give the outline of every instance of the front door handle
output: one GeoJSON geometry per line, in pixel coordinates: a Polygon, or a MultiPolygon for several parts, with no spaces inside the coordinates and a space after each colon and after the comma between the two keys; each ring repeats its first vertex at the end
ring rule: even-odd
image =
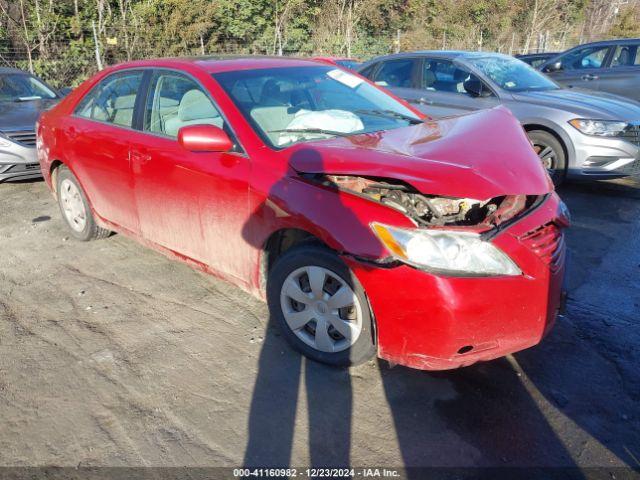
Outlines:
{"type": "Polygon", "coordinates": [[[144,165],[152,160],[152,156],[148,154],[133,150],[129,152],[129,158],[130,162],[134,162],[140,165],[144,165]]]}
{"type": "Polygon", "coordinates": [[[599,77],[597,75],[591,74],[586,74],[581,77],[581,78],[586,81],[597,80],[599,77]]]}
{"type": "Polygon", "coordinates": [[[429,100],[423,97],[416,99],[410,99],[409,101],[410,103],[426,105],[432,105],[434,101],[430,100],[429,100]]]}

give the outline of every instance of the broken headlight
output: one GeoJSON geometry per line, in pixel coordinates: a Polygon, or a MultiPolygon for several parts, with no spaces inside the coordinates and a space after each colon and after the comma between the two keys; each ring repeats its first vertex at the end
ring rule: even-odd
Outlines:
{"type": "Polygon", "coordinates": [[[521,271],[515,263],[503,252],[491,243],[483,240],[478,233],[436,229],[410,229],[393,227],[373,222],[372,228],[380,240],[395,258],[407,264],[441,273],[456,275],[477,275],[481,276],[500,275],[520,275],[521,271]]]}

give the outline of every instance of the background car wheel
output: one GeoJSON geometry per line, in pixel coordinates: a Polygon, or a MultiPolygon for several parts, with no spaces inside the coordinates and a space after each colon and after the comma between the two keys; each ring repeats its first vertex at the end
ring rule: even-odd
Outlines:
{"type": "Polygon", "coordinates": [[[564,181],[566,173],[566,156],[562,145],[558,139],[552,134],[546,131],[540,130],[533,130],[528,132],[528,136],[533,144],[533,147],[552,179],[555,186],[559,186],[564,181]]]}
{"type": "Polygon", "coordinates": [[[272,317],[279,326],[288,342],[296,349],[313,360],[336,366],[345,366],[359,364],[371,358],[375,353],[374,337],[372,327],[372,317],[363,288],[349,269],[335,253],[321,246],[303,245],[291,249],[278,259],[269,274],[267,289],[267,298],[272,317]]]}
{"type": "Polygon", "coordinates": [[[58,201],[62,215],[70,229],[72,235],[76,238],[82,241],[88,241],[107,237],[111,232],[98,226],[93,217],[86,197],[78,181],[71,171],[66,166],[60,166],[57,175],[57,193],[58,201]]]}

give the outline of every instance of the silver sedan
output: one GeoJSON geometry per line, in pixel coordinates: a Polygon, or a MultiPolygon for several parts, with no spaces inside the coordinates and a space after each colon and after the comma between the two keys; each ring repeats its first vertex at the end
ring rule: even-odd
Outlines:
{"type": "Polygon", "coordinates": [[[361,65],[359,72],[409,102],[428,115],[438,118],[501,105],[507,106],[523,125],[534,147],[557,185],[567,178],[582,178],[605,179],[640,174],[640,103],[611,94],[562,87],[525,63],[510,56],[495,53],[451,51],[422,51],[379,57],[361,65]]]}

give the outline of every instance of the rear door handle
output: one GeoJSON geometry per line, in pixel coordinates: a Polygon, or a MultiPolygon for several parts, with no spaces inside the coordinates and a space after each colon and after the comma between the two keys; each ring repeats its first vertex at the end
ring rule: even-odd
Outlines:
{"type": "Polygon", "coordinates": [[[599,77],[597,75],[591,74],[586,74],[581,77],[581,78],[586,81],[597,80],[599,77]]]}

